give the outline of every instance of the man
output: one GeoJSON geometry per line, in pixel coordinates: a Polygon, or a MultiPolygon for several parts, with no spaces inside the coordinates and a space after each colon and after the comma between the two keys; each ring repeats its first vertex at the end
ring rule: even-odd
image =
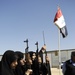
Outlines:
{"type": "Polygon", "coordinates": [[[75,75],[75,51],[74,51],[72,52],[71,53],[71,59],[68,60],[64,62],[62,69],[63,75],[75,75]]]}

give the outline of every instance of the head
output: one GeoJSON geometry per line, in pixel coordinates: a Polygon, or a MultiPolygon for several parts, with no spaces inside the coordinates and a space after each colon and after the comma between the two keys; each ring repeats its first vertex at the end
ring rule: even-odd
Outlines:
{"type": "Polygon", "coordinates": [[[49,58],[50,57],[46,56],[46,62],[49,62],[49,58]]]}
{"type": "Polygon", "coordinates": [[[30,59],[28,59],[28,62],[31,66],[32,64],[32,60],[30,59]]]}
{"type": "Polygon", "coordinates": [[[15,69],[18,63],[17,62],[18,57],[17,56],[14,51],[10,50],[8,50],[3,54],[2,61],[1,59],[3,66],[8,68],[15,69]]]}
{"type": "Polygon", "coordinates": [[[30,55],[30,53],[26,53],[26,64],[28,65],[32,65],[32,61],[30,55]]]}
{"type": "Polygon", "coordinates": [[[44,45],[41,49],[42,52],[44,53],[46,50],[46,45],[44,45]]]}
{"type": "Polygon", "coordinates": [[[32,55],[32,59],[33,61],[36,57],[36,55],[35,51],[32,55]]]}
{"type": "Polygon", "coordinates": [[[71,59],[74,63],[75,61],[75,51],[71,52],[71,59]]]}
{"type": "Polygon", "coordinates": [[[42,63],[42,60],[40,56],[38,56],[38,63],[42,63]]]}
{"type": "Polygon", "coordinates": [[[18,57],[18,64],[24,65],[25,63],[25,61],[23,53],[19,51],[17,51],[15,52],[18,57]]]}

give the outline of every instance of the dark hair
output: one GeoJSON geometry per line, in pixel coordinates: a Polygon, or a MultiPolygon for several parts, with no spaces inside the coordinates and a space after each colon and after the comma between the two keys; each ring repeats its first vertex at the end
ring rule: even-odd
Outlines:
{"type": "Polygon", "coordinates": [[[71,51],[71,56],[75,56],[75,51],[73,51],[72,53],[71,51]]]}
{"type": "Polygon", "coordinates": [[[18,61],[22,59],[23,57],[24,59],[24,56],[22,52],[18,51],[15,52],[18,57],[18,61]]]}
{"type": "Polygon", "coordinates": [[[17,60],[18,58],[14,51],[10,50],[8,50],[3,54],[2,61],[6,62],[10,65],[13,61],[17,60]]]}

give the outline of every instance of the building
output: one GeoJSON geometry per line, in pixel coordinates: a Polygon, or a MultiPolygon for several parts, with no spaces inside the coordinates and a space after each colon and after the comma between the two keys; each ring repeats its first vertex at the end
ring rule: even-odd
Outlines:
{"type": "MultiPolygon", "coordinates": [[[[59,50],[55,50],[51,51],[48,51],[47,53],[50,58],[50,63],[51,67],[59,67],[59,50]]],[[[75,49],[68,49],[64,50],[60,50],[60,62],[61,60],[60,65],[62,61],[63,62],[69,59],[70,59],[71,55],[71,52],[74,51],[75,51],[75,49]]]]}

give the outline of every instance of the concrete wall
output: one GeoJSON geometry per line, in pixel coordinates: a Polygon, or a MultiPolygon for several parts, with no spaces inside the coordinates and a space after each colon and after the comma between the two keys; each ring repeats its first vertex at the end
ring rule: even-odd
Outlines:
{"type": "Polygon", "coordinates": [[[51,67],[59,67],[59,57],[60,59],[60,61],[63,62],[69,59],[70,59],[71,53],[73,51],[75,51],[75,49],[72,49],[68,50],[61,50],[60,52],[60,58],[59,56],[59,51],[57,50],[53,51],[49,51],[48,54],[50,58],[50,63],[51,67]]]}

